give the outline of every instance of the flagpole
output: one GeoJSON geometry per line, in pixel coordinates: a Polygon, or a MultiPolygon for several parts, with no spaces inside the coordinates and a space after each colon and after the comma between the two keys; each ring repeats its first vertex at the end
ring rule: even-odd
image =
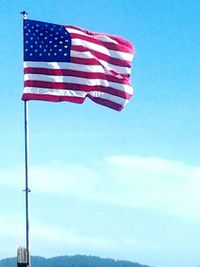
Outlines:
{"type": "MultiPolygon", "coordinates": [[[[25,191],[25,199],[26,219],[26,246],[27,262],[26,266],[29,267],[31,266],[30,255],[30,222],[29,224],[30,218],[29,199],[29,193],[31,192],[29,188],[29,136],[28,117],[28,101],[24,101],[24,124],[25,144],[25,191]]],[[[23,19],[27,19],[28,13],[25,11],[21,12],[22,16],[23,14],[23,19]]]]}
{"type": "Polygon", "coordinates": [[[26,216],[26,243],[27,261],[27,267],[30,267],[30,230],[30,224],[29,222],[30,218],[29,199],[29,195],[30,191],[28,182],[29,182],[29,141],[28,122],[28,101],[24,101],[24,119],[25,137],[25,198],[26,216]]]}

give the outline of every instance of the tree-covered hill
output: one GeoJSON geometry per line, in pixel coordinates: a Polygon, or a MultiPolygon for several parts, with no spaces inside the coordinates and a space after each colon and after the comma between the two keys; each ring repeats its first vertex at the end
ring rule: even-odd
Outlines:
{"type": "MultiPolygon", "coordinates": [[[[126,261],[115,260],[111,259],[107,259],[91,256],[85,256],[77,255],[75,256],[62,256],[50,258],[46,258],[35,256],[31,257],[31,266],[34,267],[151,267],[149,266],[140,264],[126,261]]],[[[10,258],[6,259],[0,260],[0,267],[17,267],[16,258],[10,258]]]]}

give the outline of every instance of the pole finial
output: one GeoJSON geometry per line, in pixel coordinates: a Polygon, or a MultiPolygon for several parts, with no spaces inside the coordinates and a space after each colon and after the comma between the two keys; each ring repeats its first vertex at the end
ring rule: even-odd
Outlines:
{"type": "Polygon", "coordinates": [[[20,12],[22,13],[19,13],[23,15],[23,19],[27,19],[28,15],[28,12],[24,11],[20,12]]]}

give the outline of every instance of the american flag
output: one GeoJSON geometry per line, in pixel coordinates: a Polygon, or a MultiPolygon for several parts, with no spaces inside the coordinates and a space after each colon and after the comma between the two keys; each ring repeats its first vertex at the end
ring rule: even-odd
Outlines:
{"type": "Polygon", "coordinates": [[[127,41],[120,37],[101,33],[92,32],[73,26],[66,26],[32,20],[24,19],[24,88],[22,100],[41,100],[58,102],[63,101],[67,101],[77,103],[83,103],[86,97],[97,103],[119,111],[125,106],[130,99],[133,93],[130,81],[131,65],[133,57],[133,46],[127,41]]]}

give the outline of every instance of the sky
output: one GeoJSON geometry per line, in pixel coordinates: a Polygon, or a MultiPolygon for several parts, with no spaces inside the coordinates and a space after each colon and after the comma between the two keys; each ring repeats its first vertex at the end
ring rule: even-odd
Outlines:
{"type": "Polygon", "coordinates": [[[29,183],[31,191],[30,198],[30,225],[31,255],[38,255],[46,257],[81,254],[133,261],[157,267],[195,267],[200,265],[200,151],[200,109],[199,105],[200,93],[200,45],[199,25],[200,21],[200,0],[165,0],[161,1],[147,0],[101,0],[94,3],[88,0],[56,0],[12,1],[0,0],[0,31],[1,37],[0,48],[1,62],[0,99],[0,119],[1,123],[0,140],[0,259],[16,256],[17,247],[25,245],[24,148],[24,107],[21,99],[23,88],[22,20],[20,12],[24,10],[28,11],[30,19],[60,24],[78,26],[92,31],[101,32],[122,36],[133,44],[135,48],[131,79],[135,94],[123,111],[118,112],[96,104],[88,99],[81,105],[69,103],[54,103],[38,101],[29,101],[30,172],[29,183]]]}

